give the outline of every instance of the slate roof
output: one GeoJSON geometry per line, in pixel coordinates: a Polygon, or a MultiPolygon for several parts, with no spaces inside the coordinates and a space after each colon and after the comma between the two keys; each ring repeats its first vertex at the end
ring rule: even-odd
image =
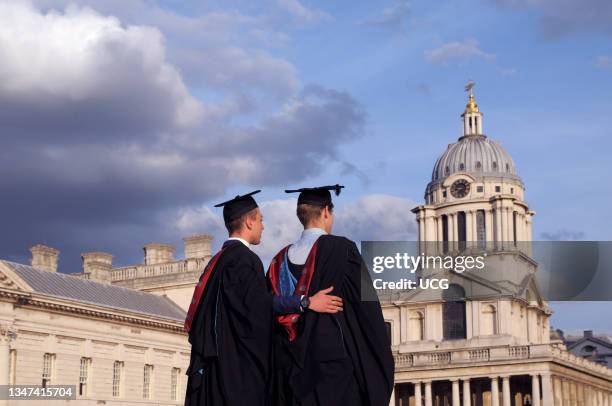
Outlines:
{"type": "Polygon", "coordinates": [[[33,267],[4,260],[0,261],[9,267],[36,292],[54,297],[121,310],[139,313],[149,316],[153,316],[178,321],[184,321],[186,314],[184,310],[168,298],[154,294],[94,281],[74,277],[66,274],[41,270],[33,267]]]}

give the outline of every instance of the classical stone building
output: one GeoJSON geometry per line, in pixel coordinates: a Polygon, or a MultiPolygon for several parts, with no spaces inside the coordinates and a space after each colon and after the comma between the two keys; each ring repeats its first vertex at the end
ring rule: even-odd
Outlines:
{"type": "Polygon", "coordinates": [[[591,329],[583,332],[583,337],[575,337],[569,336],[564,339],[564,341],[569,351],[576,355],[608,367],[612,367],[612,337],[605,335],[595,335],[591,329]]]}
{"type": "MultiPolygon", "coordinates": [[[[185,259],[173,260],[174,247],[164,244],[147,244],[144,248],[144,264],[119,268],[112,268],[112,255],[100,252],[82,253],[83,271],[74,275],[57,272],[59,250],[38,244],[31,248],[32,257],[29,265],[0,260],[0,385],[76,385],[76,401],[46,401],[52,404],[104,405],[179,405],[183,403],[186,380],[185,372],[189,363],[190,347],[183,329],[186,309],[200,274],[210,257],[211,236],[185,237],[185,259]]],[[[22,401],[0,401],[0,406],[27,404],[22,401]]]]}
{"type": "MultiPolygon", "coordinates": [[[[511,157],[501,145],[483,134],[483,116],[470,89],[469,100],[462,116],[463,135],[436,160],[430,182],[425,189],[425,203],[413,209],[417,217],[420,251],[429,254],[461,255],[486,253],[486,274],[445,272],[451,283],[448,290],[416,290],[381,294],[384,316],[387,321],[396,363],[393,406],[575,406],[612,406],[612,370],[569,353],[560,340],[551,340],[549,320],[551,312],[539,292],[535,277],[538,264],[531,258],[532,222],[534,214],[525,201],[525,188],[511,157]]],[[[441,270],[421,270],[417,277],[424,279],[436,277],[441,270]]]]}

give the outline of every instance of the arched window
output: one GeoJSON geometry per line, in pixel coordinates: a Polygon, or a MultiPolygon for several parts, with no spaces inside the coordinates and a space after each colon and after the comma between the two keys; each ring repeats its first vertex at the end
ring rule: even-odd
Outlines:
{"type": "Polygon", "coordinates": [[[481,335],[493,335],[497,334],[497,314],[495,306],[490,304],[485,304],[482,309],[481,324],[481,335]]]}
{"type": "Polygon", "coordinates": [[[443,338],[447,340],[460,339],[466,339],[466,315],[465,290],[459,284],[452,284],[443,292],[442,297],[444,301],[443,306],[443,338]]]}
{"type": "Polygon", "coordinates": [[[424,315],[422,311],[414,311],[410,313],[409,320],[409,326],[408,324],[409,332],[409,339],[412,341],[423,340],[425,336],[424,334],[425,332],[424,315]]]}
{"type": "Polygon", "coordinates": [[[495,161],[493,162],[492,163],[492,169],[496,170],[497,168],[497,162],[495,161]]]}
{"type": "Polygon", "coordinates": [[[459,166],[459,170],[463,171],[465,169],[465,165],[464,163],[460,163],[459,166]]]}
{"type": "Polygon", "coordinates": [[[445,174],[448,175],[450,174],[450,169],[447,165],[445,168],[445,174]]]}
{"type": "Polygon", "coordinates": [[[477,161],[476,164],[476,169],[480,170],[482,167],[482,165],[480,161],[477,161]]]}
{"type": "Polygon", "coordinates": [[[586,354],[591,354],[596,351],[596,348],[594,346],[590,345],[587,345],[582,348],[582,352],[586,354]]]}

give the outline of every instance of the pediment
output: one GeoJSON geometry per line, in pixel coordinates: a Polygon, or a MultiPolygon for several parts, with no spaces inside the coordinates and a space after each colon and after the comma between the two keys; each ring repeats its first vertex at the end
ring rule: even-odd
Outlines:
{"type": "Polygon", "coordinates": [[[0,289],[3,289],[15,291],[31,292],[33,291],[29,285],[13,272],[9,265],[8,265],[3,261],[0,260],[0,289]]]}

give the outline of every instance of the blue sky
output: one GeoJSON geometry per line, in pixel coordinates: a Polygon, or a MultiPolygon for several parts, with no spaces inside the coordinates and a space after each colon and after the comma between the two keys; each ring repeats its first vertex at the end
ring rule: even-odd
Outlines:
{"type": "MultiPolygon", "coordinates": [[[[414,222],[409,209],[420,202],[435,160],[460,134],[460,116],[465,104],[464,83],[474,79],[476,97],[484,117],[484,132],[509,150],[527,187],[527,201],[536,212],[533,235],[539,239],[609,240],[612,219],[605,215],[612,193],[607,177],[612,171],[611,149],[612,73],[612,7],[607,0],[500,0],[348,2],[282,0],[197,2],[183,1],[40,0],[0,2],[0,53],[3,57],[0,124],[4,127],[0,187],[16,199],[3,199],[0,208],[5,226],[0,257],[27,262],[29,245],[42,242],[60,249],[63,272],[79,272],[80,252],[95,250],[111,251],[118,266],[142,261],[140,247],[151,240],[179,244],[182,236],[207,231],[222,239],[223,232],[212,204],[234,194],[261,187],[268,227],[264,257],[291,239],[299,227],[294,218],[288,218],[293,202],[280,192],[284,187],[339,183],[348,186],[340,197],[339,231],[355,239],[414,238],[414,222]],[[378,218],[393,209],[398,221],[389,222],[378,218]]],[[[612,327],[598,315],[611,309],[609,304],[560,305],[552,324],[568,330],[592,329],[612,331],[612,327]]]]}

